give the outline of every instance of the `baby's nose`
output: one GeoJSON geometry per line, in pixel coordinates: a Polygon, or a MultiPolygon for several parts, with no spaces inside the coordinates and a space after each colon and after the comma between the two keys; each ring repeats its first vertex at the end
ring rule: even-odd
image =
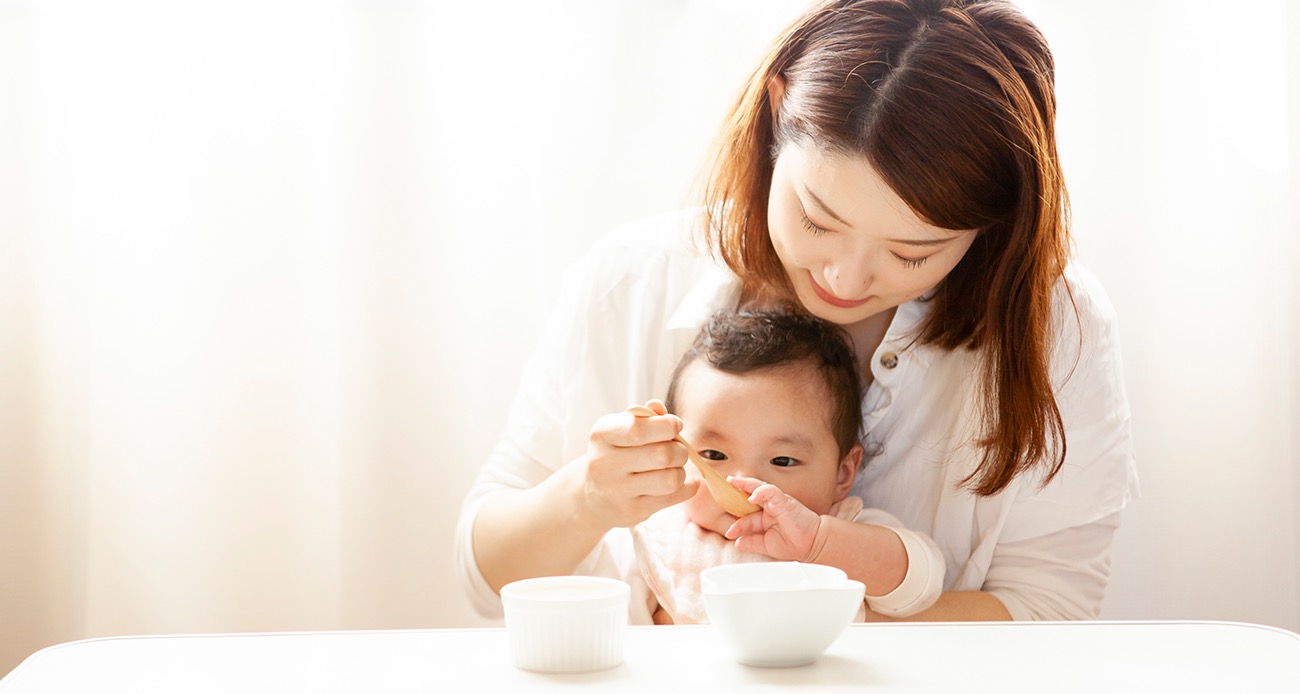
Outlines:
{"type": "Polygon", "coordinates": [[[759,463],[736,463],[727,470],[723,471],[724,476],[737,476],[753,478],[759,478],[763,465],[759,463]]]}

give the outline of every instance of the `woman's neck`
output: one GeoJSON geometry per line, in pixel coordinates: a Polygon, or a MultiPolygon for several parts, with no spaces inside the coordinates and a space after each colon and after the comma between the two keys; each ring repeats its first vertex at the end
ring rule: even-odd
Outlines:
{"type": "Polygon", "coordinates": [[[855,323],[842,326],[851,338],[853,350],[857,358],[864,386],[872,384],[874,377],[870,367],[876,350],[883,341],[898,308],[894,307],[855,323]]]}

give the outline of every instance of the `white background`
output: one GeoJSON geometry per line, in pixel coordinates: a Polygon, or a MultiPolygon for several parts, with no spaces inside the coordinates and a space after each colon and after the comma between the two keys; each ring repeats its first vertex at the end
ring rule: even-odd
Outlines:
{"type": "MultiPolygon", "coordinates": [[[[451,536],[460,499],[492,443],[563,266],[614,224],[679,206],[725,108],[771,36],[804,5],[793,0],[594,0],[469,2],[266,0],[0,0],[0,674],[41,646],[86,637],[140,633],[425,627],[482,624],[467,608],[449,570],[451,536]]],[[[1224,3],[1036,0],[1022,4],[1048,35],[1059,61],[1060,143],[1074,205],[1078,253],[1109,290],[1120,317],[1143,493],[1124,518],[1104,617],[1231,619],[1300,629],[1300,179],[1300,15],[1278,0],[1224,3]]]]}

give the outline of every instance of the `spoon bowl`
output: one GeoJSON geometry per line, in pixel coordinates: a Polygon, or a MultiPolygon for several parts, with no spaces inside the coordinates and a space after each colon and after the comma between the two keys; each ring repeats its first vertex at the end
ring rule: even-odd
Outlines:
{"type": "MultiPolygon", "coordinates": [[[[760,510],[760,507],[749,501],[746,494],[728,482],[707,460],[703,459],[692,445],[691,445],[679,435],[673,439],[686,448],[689,459],[699,472],[708,490],[724,511],[739,518],[760,510]]],[[[627,409],[636,417],[646,417],[659,416],[656,412],[645,406],[635,405],[627,409]]]]}

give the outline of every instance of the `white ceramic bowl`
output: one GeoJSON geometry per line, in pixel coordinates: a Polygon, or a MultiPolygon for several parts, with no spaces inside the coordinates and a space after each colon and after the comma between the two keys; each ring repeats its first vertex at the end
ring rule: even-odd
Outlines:
{"type": "Polygon", "coordinates": [[[861,582],[850,580],[842,570],[826,566],[793,562],[759,562],[714,567],[701,572],[701,584],[705,606],[710,620],[740,663],[768,667],[787,667],[809,664],[819,657],[854,618],[863,602],[865,589],[861,582]]]}
{"type": "Polygon", "coordinates": [[[522,669],[540,672],[582,672],[609,668],[622,663],[630,590],[628,584],[616,579],[585,576],[556,576],[522,580],[505,585],[501,591],[512,663],[522,669]]]}

